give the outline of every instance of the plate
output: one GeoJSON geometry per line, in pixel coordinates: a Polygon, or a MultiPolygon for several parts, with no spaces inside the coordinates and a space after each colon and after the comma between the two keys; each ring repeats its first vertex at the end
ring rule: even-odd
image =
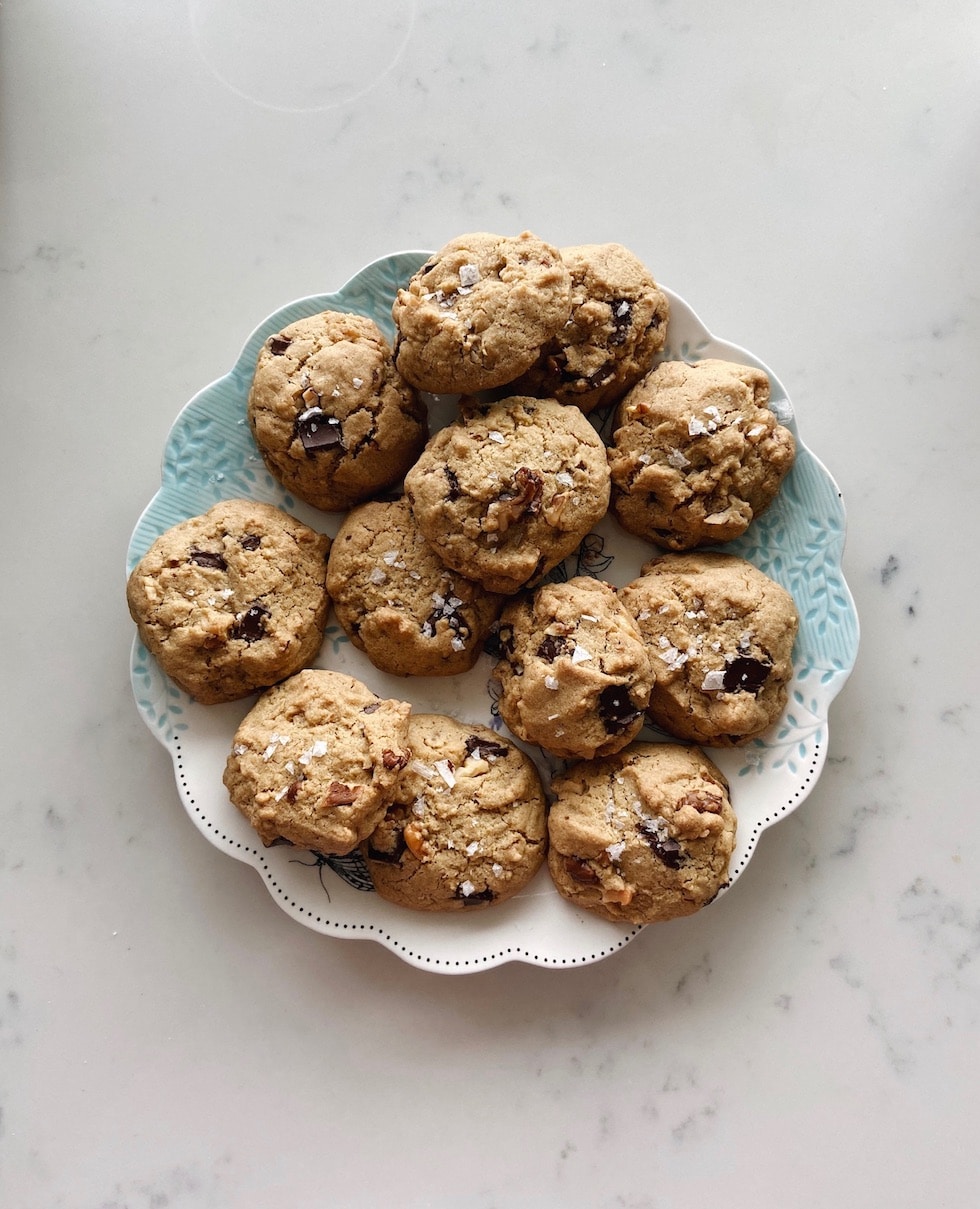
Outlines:
{"type": "MultiPolygon", "coordinates": [[[[131,652],[131,681],[138,709],[147,726],[172,756],[179,796],[190,818],[209,841],[229,855],[254,867],[277,904],[298,922],[327,936],[374,940],[417,967],[449,973],[470,972],[513,961],[552,967],[576,967],[600,960],[625,947],[643,928],[609,922],[574,908],[557,894],[544,867],[520,896],[476,915],[418,913],[388,904],[374,892],[359,857],[330,858],[285,847],[264,848],[225,794],[221,776],[234,732],[255,698],[220,706],[199,706],[162,673],[137,637],[131,652]]],[[[714,337],[684,301],[666,289],[672,308],[665,359],[722,358],[758,366],[770,375],[772,410],[797,436],[797,459],[776,500],[741,538],[723,547],[749,560],[788,589],[799,604],[800,624],[788,703],[780,720],[760,739],[734,750],[710,749],[711,756],[728,778],[739,823],[729,886],[744,872],[764,830],[796,809],[816,784],[827,755],[829,706],[851,672],[858,645],[858,619],[841,567],[846,518],[840,493],[829,472],[801,441],[789,396],[777,377],[751,353],[714,337]]],[[[369,315],[392,337],[391,302],[396,292],[430,253],[409,250],[384,257],[366,266],[338,292],[299,299],[273,313],[251,333],[232,371],[199,392],[179,413],[164,447],[160,488],[139,518],[129,545],[127,575],[158,534],[223,499],[244,496],[275,504],[317,529],[334,535],[342,517],[318,511],[293,498],[267,472],[246,425],[246,401],[257,353],[267,336],[299,318],[332,308],[369,315]]],[[[317,663],[356,676],[381,695],[410,699],[419,711],[444,713],[501,729],[488,681],[493,661],[485,654],[471,672],[455,677],[402,679],[379,672],[331,621],[317,663]]],[[[607,517],[558,574],[595,574],[618,586],[628,583],[655,551],[607,517]]],[[[433,428],[449,420],[453,400],[429,399],[433,428]]],[[[526,748],[547,776],[558,764],[538,750],[526,748]]],[[[646,730],[640,738],[666,738],[646,730]]]]}

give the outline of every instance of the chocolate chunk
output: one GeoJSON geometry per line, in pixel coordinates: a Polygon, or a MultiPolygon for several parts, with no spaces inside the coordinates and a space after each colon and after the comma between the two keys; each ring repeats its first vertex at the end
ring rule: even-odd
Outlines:
{"type": "Polygon", "coordinates": [[[754,695],[760,691],[772,670],[771,664],[746,656],[740,656],[726,662],[726,666],[723,682],[724,690],[728,692],[748,692],[754,695]]]}
{"type": "Polygon", "coordinates": [[[291,340],[281,335],[277,335],[269,338],[267,346],[271,354],[275,356],[279,356],[284,354],[291,344],[291,340]]]}
{"type": "Polygon", "coordinates": [[[663,837],[660,831],[653,821],[644,819],[639,823],[639,831],[653,852],[667,867],[675,870],[681,868],[685,859],[683,850],[677,840],[667,837],[663,837]]]}
{"type": "Polygon", "coordinates": [[[312,456],[318,452],[344,446],[342,429],[338,420],[328,415],[319,408],[313,407],[302,413],[296,420],[295,430],[300,439],[307,454],[312,456]]]}
{"type": "Polygon", "coordinates": [[[566,856],[563,861],[565,869],[571,879],[580,885],[597,885],[599,881],[599,876],[591,864],[585,860],[574,856],[566,856]]]}
{"type": "Polygon", "coordinates": [[[286,801],[290,803],[295,803],[299,790],[302,784],[306,779],[305,775],[301,775],[300,777],[290,783],[284,796],[286,801]]]}
{"type": "Polygon", "coordinates": [[[485,653],[496,659],[506,658],[514,653],[513,629],[510,625],[504,626],[495,623],[487,637],[484,646],[485,653]]]}
{"type": "Polygon", "coordinates": [[[363,707],[362,712],[368,714],[372,714],[380,708],[381,704],[380,699],[379,701],[373,702],[363,707]]]}
{"type": "Polygon", "coordinates": [[[574,645],[569,638],[561,635],[546,633],[543,638],[536,652],[538,657],[552,662],[561,655],[570,653],[574,645]]]}
{"type": "Polygon", "coordinates": [[[244,550],[252,551],[258,548],[261,542],[261,537],[256,534],[246,534],[241,537],[240,541],[240,545],[244,550]]]}
{"type": "Polygon", "coordinates": [[[446,465],[443,469],[448,483],[448,493],[447,497],[449,501],[454,501],[460,498],[461,492],[458,478],[454,471],[446,465]]]}
{"type": "Polygon", "coordinates": [[[469,755],[474,755],[478,758],[487,759],[498,757],[506,757],[510,750],[503,744],[493,740],[486,739],[474,734],[467,737],[465,744],[465,749],[469,755]]]}
{"type": "Polygon", "coordinates": [[[472,906],[493,901],[494,895],[492,890],[488,887],[481,891],[474,891],[467,895],[463,892],[461,884],[456,890],[454,897],[461,900],[465,906],[472,906]]]}
{"type": "Polygon", "coordinates": [[[324,802],[329,806],[349,805],[355,802],[360,791],[361,786],[352,786],[333,780],[330,785],[324,802]]]}
{"type": "Polygon", "coordinates": [[[400,770],[406,767],[410,758],[410,751],[406,750],[402,750],[397,752],[391,749],[384,749],[382,756],[382,762],[385,768],[391,770],[396,769],[400,770]]]}
{"type": "Polygon", "coordinates": [[[197,565],[207,568],[221,570],[227,570],[227,563],[223,556],[219,553],[197,549],[193,549],[189,555],[189,560],[197,565]]]}
{"type": "Polygon", "coordinates": [[[265,620],[271,615],[268,609],[256,603],[250,606],[248,610],[238,616],[229,630],[229,636],[234,639],[239,639],[249,643],[257,641],[265,635],[265,620]]]}
{"type": "Polygon", "coordinates": [[[600,693],[598,712],[605,729],[610,734],[618,734],[628,728],[644,712],[635,706],[626,685],[610,685],[600,693]]]}
{"type": "Polygon", "coordinates": [[[373,842],[373,837],[367,841],[367,854],[368,858],[382,863],[397,864],[400,860],[407,847],[404,838],[403,832],[400,828],[394,835],[395,847],[391,850],[382,849],[375,846],[373,842]]]}

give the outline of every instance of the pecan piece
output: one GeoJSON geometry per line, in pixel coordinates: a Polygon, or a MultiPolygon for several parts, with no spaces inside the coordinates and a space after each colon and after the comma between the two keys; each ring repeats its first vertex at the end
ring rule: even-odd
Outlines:
{"type": "Polygon", "coordinates": [[[565,870],[574,881],[582,885],[596,885],[599,881],[598,874],[588,862],[577,857],[567,855],[564,859],[565,870]]]}
{"type": "Polygon", "coordinates": [[[488,507],[485,524],[486,531],[503,534],[525,514],[535,515],[540,511],[543,491],[543,478],[540,473],[523,466],[517,469],[514,475],[514,490],[504,492],[488,507]]]}

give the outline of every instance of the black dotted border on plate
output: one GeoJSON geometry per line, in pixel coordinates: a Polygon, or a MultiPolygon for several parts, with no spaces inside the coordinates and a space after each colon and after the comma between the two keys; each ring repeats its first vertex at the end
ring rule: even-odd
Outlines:
{"type": "Polygon", "coordinates": [[[743,871],[752,855],[759,837],[766,828],[790,811],[809,791],[821,761],[821,742],[815,741],[809,771],[794,794],[779,810],[765,816],[752,830],[746,850],[739,864],[731,874],[730,883],[743,871]]]}
{"type": "Polygon", "coordinates": [[[259,870],[269,887],[284,906],[311,924],[333,929],[329,934],[340,936],[356,936],[360,934],[378,940],[420,967],[445,968],[459,971],[499,964],[511,960],[525,960],[541,966],[566,967],[591,964],[625,947],[644,929],[638,925],[615,944],[587,956],[566,958],[552,958],[530,952],[518,946],[509,946],[478,958],[451,960],[422,955],[398,940],[386,929],[370,923],[338,923],[301,905],[278,884],[271,868],[261,850],[234,839],[218,829],[205,815],[192,796],[186,779],[181,745],[178,736],[171,734],[177,778],[184,798],[195,815],[214,836],[230,849],[242,851],[254,857],[259,863],[259,870]]]}

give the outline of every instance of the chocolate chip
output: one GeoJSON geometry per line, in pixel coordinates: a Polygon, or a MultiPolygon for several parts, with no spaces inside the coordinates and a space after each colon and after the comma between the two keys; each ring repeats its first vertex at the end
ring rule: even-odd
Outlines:
{"type": "Polygon", "coordinates": [[[271,614],[263,605],[254,604],[246,611],[237,617],[234,623],[229,630],[229,637],[251,643],[261,639],[265,633],[265,621],[271,614]]]}
{"type": "Polygon", "coordinates": [[[196,549],[192,549],[189,555],[189,560],[197,565],[210,569],[227,570],[227,563],[223,556],[219,553],[196,549]]]}
{"type": "Polygon", "coordinates": [[[313,407],[302,413],[296,420],[295,431],[299,437],[307,454],[312,455],[318,452],[339,447],[344,449],[343,434],[339,421],[333,417],[329,416],[319,408],[313,407]]]}
{"type": "Polygon", "coordinates": [[[461,492],[458,478],[454,471],[448,466],[442,467],[448,483],[448,492],[447,497],[449,501],[454,501],[460,498],[461,492]]]}
{"type": "Polygon", "coordinates": [[[728,692],[747,692],[755,695],[761,690],[772,669],[771,664],[749,657],[741,656],[727,661],[723,682],[724,690],[728,692]]]}
{"type": "Polygon", "coordinates": [[[610,734],[619,734],[628,728],[644,712],[635,706],[627,686],[614,684],[607,687],[600,693],[598,712],[605,729],[610,734]]]}
{"type": "Polygon", "coordinates": [[[660,831],[652,820],[642,819],[639,825],[639,831],[653,852],[667,867],[675,870],[681,868],[685,859],[683,850],[677,841],[669,837],[662,837],[660,831]]]}
{"type": "Polygon", "coordinates": [[[573,647],[571,640],[564,636],[550,633],[546,633],[537,649],[536,656],[551,662],[563,654],[568,654],[573,647]]]}
{"type": "Polygon", "coordinates": [[[241,537],[240,542],[240,546],[247,551],[253,551],[258,548],[261,542],[261,536],[254,534],[246,534],[241,537]]]}
{"type": "Polygon", "coordinates": [[[509,753],[509,749],[503,744],[495,740],[491,740],[472,734],[465,740],[465,748],[468,754],[483,759],[488,759],[492,757],[506,757],[509,753]]]}
{"type": "Polygon", "coordinates": [[[291,344],[291,340],[283,336],[280,335],[271,337],[268,342],[268,347],[271,354],[275,356],[279,356],[284,354],[291,344]]]}

